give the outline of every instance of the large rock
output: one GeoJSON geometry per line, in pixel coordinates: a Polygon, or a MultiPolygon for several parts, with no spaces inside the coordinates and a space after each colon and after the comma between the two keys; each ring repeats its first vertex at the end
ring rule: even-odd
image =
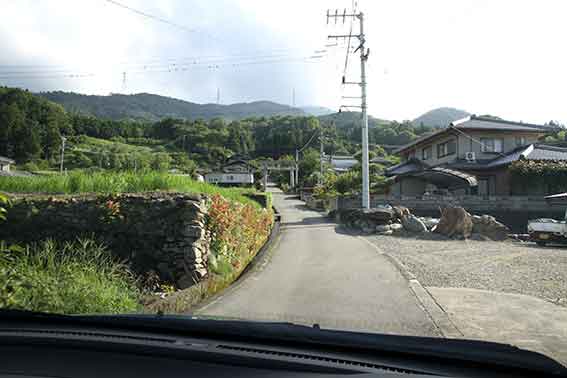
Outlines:
{"type": "Polygon", "coordinates": [[[442,210],[442,215],[438,223],[433,232],[453,238],[469,238],[471,235],[473,227],[473,223],[470,215],[463,207],[449,207],[442,210]]]}
{"type": "Polygon", "coordinates": [[[482,235],[492,240],[505,240],[510,232],[509,228],[503,224],[499,222],[493,217],[489,215],[485,215],[479,216],[474,215],[471,218],[473,225],[472,232],[482,235]]]}
{"type": "Polygon", "coordinates": [[[418,218],[423,222],[428,229],[431,230],[439,223],[439,219],[437,218],[423,217],[418,218]]]}
{"type": "Polygon", "coordinates": [[[413,215],[409,214],[410,215],[404,215],[401,219],[403,227],[408,231],[417,233],[428,232],[428,230],[425,224],[418,218],[413,215]]]}
{"type": "Polygon", "coordinates": [[[389,229],[393,232],[399,232],[403,230],[403,225],[399,223],[394,223],[390,225],[389,224],[389,229]]]}
{"type": "Polygon", "coordinates": [[[379,225],[375,227],[376,232],[381,233],[388,231],[392,230],[391,229],[390,225],[379,225]]]}
{"type": "Polygon", "coordinates": [[[411,213],[408,208],[401,206],[394,206],[393,209],[394,214],[395,218],[400,219],[400,221],[402,217],[407,215],[411,215],[411,213]]]}

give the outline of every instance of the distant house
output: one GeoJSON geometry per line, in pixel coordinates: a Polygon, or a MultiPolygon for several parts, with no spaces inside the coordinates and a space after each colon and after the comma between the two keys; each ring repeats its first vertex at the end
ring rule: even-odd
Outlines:
{"type": "Polygon", "coordinates": [[[228,159],[222,167],[218,171],[206,173],[204,179],[208,183],[225,186],[249,186],[254,184],[254,171],[257,169],[249,163],[247,159],[239,156],[235,156],[228,159]]]}
{"type": "Polygon", "coordinates": [[[494,196],[545,194],[545,189],[536,185],[520,188],[511,186],[508,166],[516,160],[567,160],[567,149],[539,144],[538,139],[551,129],[547,126],[537,125],[476,116],[472,115],[461,120],[453,122],[446,128],[417,139],[395,151],[401,158],[401,163],[387,169],[385,174],[394,178],[390,193],[396,195],[418,196],[429,193],[442,192],[453,192],[457,194],[476,194],[484,196],[494,196]]]}
{"type": "Polygon", "coordinates": [[[10,172],[11,168],[11,165],[15,164],[15,161],[6,157],[0,156],[0,172],[10,172]]]}
{"type": "Polygon", "coordinates": [[[327,160],[331,165],[334,172],[339,173],[347,172],[354,166],[359,162],[353,156],[345,155],[330,155],[326,156],[327,160]]]}

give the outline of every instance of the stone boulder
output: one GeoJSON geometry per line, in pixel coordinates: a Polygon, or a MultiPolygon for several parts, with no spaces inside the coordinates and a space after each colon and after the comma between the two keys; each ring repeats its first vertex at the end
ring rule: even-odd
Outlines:
{"type": "Polygon", "coordinates": [[[486,237],[492,240],[498,241],[505,240],[510,232],[509,228],[503,224],[499,222],[493,217],[489,215],[484,215],[480,216],[474,215],[471,218],[473,224],[473,228],[472,232],[486,237]]]}
{"type": "Polygon", "coordinates": [[[439,223],[439,219],[437,218],[423,217],[418,218],[423,222],[428,229],[431,230],[439,223]]]}
{"type": "Polygon", "coordinates": [[[390,231],[395,232],[399,232],[403,230],[403,225],[399,223],[394,223],[390,225],[389,226],[390,231]]]}
{"type": "Polygon", "coordinates": [[[410,215],[403,215],[401,219],[402,224],[405,230],[409,232],[419,233],[428,232],[428,230],[426,226],[420,219],[413,215],[409,214],[410,215]]]}
{"type": "Polygon", "coordinates": [[[400,219],[400,221],[402,217],[406,215],[411,215],[411,213],[409,209],[405,207],[401,206],[395,206],[392,208],[394,213],[395,218],[400,219]]]}
{"type": "Polygon", "coordinates": [[[463,207],[449,207],[442,210],[442,215],[438,223],[433,232],[449,237],[462,239],[471,237],[473,227],[473,223],[470,215],[463,207]]]}
{"type": "Polygon", "coordinates": [[[390,225],[377,225],[375,229],[377,231],[375,232],[382,233],[388,231],[392,230],[391,229],[390,225]]]}

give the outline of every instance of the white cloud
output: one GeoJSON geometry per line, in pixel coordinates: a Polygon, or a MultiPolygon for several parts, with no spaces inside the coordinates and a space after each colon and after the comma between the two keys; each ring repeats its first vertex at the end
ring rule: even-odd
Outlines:
{"type": "MultiPolygon", "coordinates": [[[[350,6],[351,1],[285,1],[266,0],[230,1],[177,1],[121,0],[124,4],[198,30],[192,33],[142,17],[102,0],[17,0],[2,3],[3,21],[0,25],[0,64],[51,64],[68,67],[76,71],[98,73],[94,78],[74,78],[0,80],[0,84],[20,84],[35,90],[55,90],[60,89],[103,94],[122,91],[122,72],[127,71],[126,92],[149,92],[201,102],[214,102],[218,86],[224,103],[264,99],[290,103],[292,88],[296,89],[296,103],[338,107],[341,95],[357,95],[357,87],[340,90],[340,78],[344,63],[344,48],[337,49],[324,61],[316,64],[284,63],[256,65],[224,66],[219,69],[200,68],[182,72],[144,73],[142,62],[163,63],[166,59],[196,56],[273,53],[278,52],[297,57],[306,55],[326,44],[326,35],[348,31],[348,25],[326,25],[324,14],[327,8],[350,6]]],[[[567,2],[548,0],[459,0],[380,0],[358,0],[366,15],[367,41],[371,51],[368,69],[370,113],[381,118],[408,119],[437,106],[453,106],[479,113],[489,113],[512,119],[539,122],[555,119],[567,121],[567,111],[562,100],[567,81],[564,69],[567,65],[562,17],[567,12],[567,2]]],[[[349,78],[357,80],[359,62],[357,56],[350,56],[349,78]]],[[[0,77],[8,69],[0,66],[0,77]]]]}

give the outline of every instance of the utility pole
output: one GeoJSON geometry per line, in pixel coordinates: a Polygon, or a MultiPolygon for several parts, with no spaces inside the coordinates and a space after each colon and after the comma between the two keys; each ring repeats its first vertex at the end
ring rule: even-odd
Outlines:
{"type": "Polygon", "coordinates": [[[361,124],[362,134],[362,208],[366,209],[370,208],[369,185],[370,187],[369,176],[368,138],[367,92],[366,71],[366,64],[369,54],[369,49],[365,49],[364,20],[364,15],[362,12],[347,14],[346,10],[340,15],[337,10],[333,15],[327,10],[327,23],[329,23],[329,19],[333,18],[337,23],[337,19],[342,17],[344,24],[346,17],[358,19],[360,26],[360,30],[358,35],[346,34],[348,35],[329,35],[328,38],[341,39],[349,39],[352,37],[358,37],[360,44],[355,51],[360,50],[361,80],[359,83],[346,81],[345,76],[342,77],[342,85],[351,84],[359,85],[361,88],[361,106],[349,105],[342,105],[340,111],[344,108],[353,108],[357,107],[361,108],[362,116],[361,124]]]}
{"type": "Polygon", "coordinates": [[[60,173],[63,174],[64,164],[64,155],[65,147],[66,137],[62,136],[61,138],[62,142],[61,148],[60,167],[60,173]]]}
{"type": "Polygon", "coordinates": [[[319,184],[322,184],[323,180],[324,168],[324,139],[322,134],[321,133],[320,140],[320,173],[319,184]]]}
{"type": "Polygon", "coordinates": [[[295,107],[296,105],[296,103],[295,98],[296,100],[295,92],[295,88],[293,88],[292,93],[292,107],[295,107]]]}
{"type": "Polygon", "coordinates": [[[217,100],[216,102],[218,106],[220,103],[220,88],[217,88],[217,100]]]}
{"type": "Polygon", "coordinates": [[[299,164],[298,166],[299,160],[299,149],[296,148],[295,153],[295,180],[296,186],[299,186],[299,164]]]}

